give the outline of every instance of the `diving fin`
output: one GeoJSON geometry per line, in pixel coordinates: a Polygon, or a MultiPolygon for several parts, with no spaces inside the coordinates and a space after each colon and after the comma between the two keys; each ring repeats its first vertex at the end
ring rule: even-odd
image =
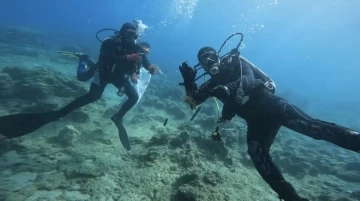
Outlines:
{"type": "Polygon", "coordinates": [[[59,117],[56,112],[58,111],[48,111],[50,112],[37,113],[15,114],[0,117],[0,134],[5,136],[6,138],[10,139],[23,136],[28,134],[53,121],[57,120],[59,117]]]}
{"type": "Polygon", "coordinates": [[[128,137],[126,129],[124,127],[122,119],[118,119],[114,117],[111,118],[112,120],[115,124],[117,126],[120,140],[123,146],[127,151],[131,150],[131,146],[130,141],[128,137]]]}

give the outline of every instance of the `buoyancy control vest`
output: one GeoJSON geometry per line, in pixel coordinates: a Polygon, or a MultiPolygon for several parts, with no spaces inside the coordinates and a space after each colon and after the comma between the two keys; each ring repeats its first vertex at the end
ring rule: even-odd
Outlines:
{"type": "Polygon", "coordinates": [[[262,84],[264,84],[271,93],[274,94],[276,90],[276,85],[275,83],[267,74],[257,67],[252,63],[248,60],[242,56],[240,56],[240,58],[251,66],[252,70],[253,70],[255,79],[259,80],[262,84]]]}

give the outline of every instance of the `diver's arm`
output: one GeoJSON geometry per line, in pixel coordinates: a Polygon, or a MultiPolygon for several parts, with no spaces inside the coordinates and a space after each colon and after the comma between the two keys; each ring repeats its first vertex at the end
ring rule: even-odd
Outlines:
{"type": "Polygon", "coordinates": [[[152,65],[145,54],[142,56],[142,62],[141,60],[142,65],[145,69],[149,71],[150,66],[152,65]]]}
{"type": "Polygon", "coordinates": [[[114,40],[110,38],[105,40],[104,40],[101,46],[100,51],[99,57],[98,59],[98,63],[108,63],[114,59],[114,54],[113,56],[114,50],[114,49],[116,46],[116,44],[114,40]]]}
{"type": "Polygon", "coordinates": [[[104,40],[101,46],[100,51],[98,62],[99,64],[103,64],[112,62],[112,64],[114,64],[122,62],[127,61],[127,55],[114,55],[115,52],[117,52],[117,43],[114,39],[110,38],[109,38],[105,40],[104,40]]]}
{"type": "Polygon", "coordinates": [[[210,79],[199,87],[199,89],[197,89],[197,86],[195,82],[191,85],[187,86],[185,86],[186,91],[186,95],[191,98],[192,105],[190,105],[191,107],[199,105],[206,101],[210,96],[210,90],[215,87],[213,83],[211,81],[211,79],[210,79]]]}
{"type": "Polygon", "coordinates": [[[86,71],[93,73],[95,72],[97,68],[97,64],[92,61],[93,60],[88,59],[86,60],[86,64],[88,68],[88,70],[86,71]]]}
{"type": "Polygon", "coordinates": [[[88,70],[88,72],[92,74],[95,73],[95,72],[97,68],[97,64],[95,64],[91,66],[88,70]]]}
{"type": "Polygon", "coordinates": [[[238,65],[238,69],[240,69],[240,72],[237,73],[242,74],[237,80],[226,85],[230,91],[230,92],[234,92],[235,91],[240,87],[242,86],[242,88],[245,93],[254,88],[255,82],[254,72],[253,71],[250,65],[242,59],[241,60],[241,67],[238,59],[232,62],[237,62],[236,65],[238,65]],[[240,81],[241,83],[243,85],[240,85],[240,81]]]}

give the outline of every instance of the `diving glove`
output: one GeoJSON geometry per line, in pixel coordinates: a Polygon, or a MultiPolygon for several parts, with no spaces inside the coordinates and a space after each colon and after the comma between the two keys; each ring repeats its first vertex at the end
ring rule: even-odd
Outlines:
{"type": "Polygon", "coordinates": [[[217,98],[222,99],[226,98],[230,96],[230,89],[229,91],[228,87],[221,85],[219,85],[217,86],[211,90],[210,91],[210,95],[217,98]]]}
{"type": "Polygon", "coordinates": [[[74,53],[75,56],[79,58],[80,61],[85,61],[89,59],[89,56],[87,54],[81,53],[74,53]]]}
{"type": "Polygon", "coordinates": [[[149,73],[152,75],[157,74],[159,70],[158,69],[156,65],[150,65],[149,68],[149,73]]]}
{"type": "Polygon", "coordinates": [[[236,101],[241,105],[245,104],[249,99],[249,97],[244,95],[244,91],[243,91],[242,87],[240,87],[237,89],[236,96],[236,101]]]}
{"type": "Polygon", "coordinates": [[[127,61],[138,62],[142,60],[142,54],[128,54],[130,55],[126,55],[126,59],[127,61]]]}
{"type": "Polygon", "coordinates": [[[229,121],[235,116],[234,109],[230,103],[228,103],[224,102],[224,104],[222,110],[221,116],[218,121],[220,123],[227,121],[229,121]]]}
{"type": "Polygon", "coordinates": [[[180,67],[179,65],[179,69],[182,75],[184,81],[183,83],[179,83],[179,85],[182,85],[186,87],[184,88],[188,88],[192,86],[195,82],[196,74],[197,74],[197,70],[189,66],[187,61],[185,61],[185,63],[184,61],[180,67]]]}

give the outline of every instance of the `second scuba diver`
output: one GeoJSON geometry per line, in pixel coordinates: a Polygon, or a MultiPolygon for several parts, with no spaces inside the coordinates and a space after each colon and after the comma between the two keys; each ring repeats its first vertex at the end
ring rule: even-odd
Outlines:
{"type": "Polygon", "coordinates": [[[345,149],[360,153],[360,137],[359,132],[331,123],[312,118],[297,107],[279,96],[275,95],[275,83],[259,69],[243,57],[237,49],[222,57],[221,58],[213,47],[203,47],[198,52],[197,57],[200,64],[206,73],[210,75],[210,79],[203,84],[198,88],[196,82],[197,68],[190,67],[186,61],[179,68],[182,75],[184,82],[179,84],[184,86],[186,91],[187,96],[185,100],[190,106],[193,109],[201,104],[211,97],[215,97],[224,103],[220,122],[230,120],[236,115],[247,121],[247,137],[248,153],[252,160],[254,165],[261,176],[279,196],[282,199],[286,201],[308,201],[308,199],[300,197],[290,183],[286,181],[281,172],[272,159],[269,152],[272,144],[281,126],[284,126],[292,130],[317,140],[324,140],[334,144],[345,149]]]}
{"type": "Polygon", "coordinates": [[[156,66],[151,64],[143,53],[144,49],[135,43],[138,36],[138,31],[136,26],[132,23],[124,23],[119,31],[115,35],[104,40],[101,46],[98,61],[95,68],[91,68],[90,73],[94,73],[94,78],[92,82],[88,93],[76,99],[66,106],[58,110],[39,113],[17,114],[9,115],[0,117],[0,133],[9,139],[19,137],[30,133],[49,123],[57,120],[65,116],[75,110],[83,106],[96,101],[101,98],[105,88],[108,84],[112,84],[124,93],[128,98],[121,107],[120,109],[111,119],[117,127],[121,143],[129,151],[131,147],[128,136],[123,124],[123,117],[137,102],[139,97],[135,89],[127,78],[138,72],[139,62],[141,62],[144,68],[152,74],[157,72],[156,66]]]}

